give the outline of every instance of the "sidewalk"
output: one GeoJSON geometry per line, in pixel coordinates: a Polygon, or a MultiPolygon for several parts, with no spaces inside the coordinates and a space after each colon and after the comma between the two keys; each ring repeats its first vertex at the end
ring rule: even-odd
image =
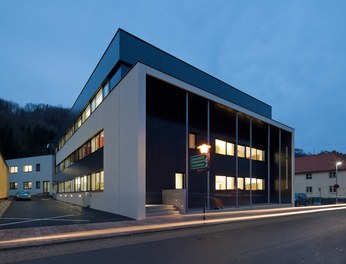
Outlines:
{"type": "Polygon", "coordinates": [[[252,220],[312,213],[335,210],[346,210],[346,204],[303,207],[293,208],[295,207],[283,207],[273,206],[255,207],[251,209],[235,209],[227,211],[213,211],[205,214],[201,213],[196,213],[185,215],[179,215],[160,217],[154,217],[143,220],[134,220],[114,222],[66,225],[30,228],[6,229],[0,229],[0,250],[60,243],[100,238],[112,237],[176,229],[179,229],[218,224],[252,220]]]}

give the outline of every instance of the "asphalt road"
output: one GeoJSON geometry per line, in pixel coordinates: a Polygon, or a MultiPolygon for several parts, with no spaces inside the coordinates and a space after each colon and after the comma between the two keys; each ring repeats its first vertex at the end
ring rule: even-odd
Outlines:
{"type": "Polygon", "coordinates": [[[264,219],[205,227],[193,228],[114,238],[102,239],[57,245],[25,249],[9,252],[5,257],[5,252],[0,252],[0,258],[11,259],[11,254],[18,257],[20,253],[24,257],[28,254],[33,258],[17,259],[16,263],[62,263],[66,264],[71,263],[154,263],[245,263],[253,264],[258,263],[264,264],[291,263],[346,263],[346,210],[333,211],[268,219],[264,219]]]}
{"type": "Polygon", "coordinates": [[[103,222],[118,221],[129,220],[129,218],[88,208],[86,208],[46,198],[34,198],[30,201],[13,201],[5,213],[0,219],[0,229],[7,228],[19,228],[36,227],[56,225],[77,224],[103,222]]]}

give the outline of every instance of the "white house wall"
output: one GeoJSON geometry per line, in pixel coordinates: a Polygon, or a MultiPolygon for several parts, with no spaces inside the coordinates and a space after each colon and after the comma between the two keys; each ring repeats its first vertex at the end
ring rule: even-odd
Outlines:
{"type": "Polygon", "coordinates": [[[16,166],[18,167],[18,173],[9,173],[9,182],[17,182],[18,186],[17,190],[9,190],[9,195],[11,196],[15,195],[18,190],[23,190],[23,182],[32,182],[32,188],[27,190],[33,195],[43,193],[43,181],[50,181],[50,194],[52,191],[52,180],[54,164],[53,163],[53,155],[46,155],[44,156],[38,156],[8,160],[6,161],[9,167],[16,166]],[[23,172],[23,165],[32,165],[32,172],[23,172]],[[36,190],[36,181],[40,181],[40,188],[36,190]],[[36,164],[40,164],[40,171],[36,171],[36,164]]]}
{"type": "MultiPolygon", "coordinates": [[[[101,130],[104,130],[104,191],[100,192],[92,192],[90,199],[90,207],[96,209],[110,212],[126,216],[137,219],[141,219],[145,218],[145,76],[139,65],[134,67],[108,95],[98,107],[56,155],[56,164],[58,164],[88,140],[101,130]]],[[[64,196],[60,198],[58,194],[57,198],[71,203],[80,204],[79,197],[64,196]]]]}
{"type": "MultiPolygon", "coordinates": [[[[312,173],[312,179],[306,179],[306,174],[299,174],[295,175],[294,182],[294,189],[296,193],[305,193],[307,194],[308,197],[318,197],[329,198],[333,198],[337,195],[334,193],[329,193],[329,186],[333,186],[336,182],[336,178],[329,178],[329,172],[319,172],[317,173],[312,173]],[[307,186],[312,186],[312,193],[306,193],[306,189],[307,186]],[[320,195],[319,188],[321,188],[321,193],[320,195]]],[[[338,190],[338,197],[346,197],[346,171],[338,171],[338,184],[341,186],[338,190]]]]}

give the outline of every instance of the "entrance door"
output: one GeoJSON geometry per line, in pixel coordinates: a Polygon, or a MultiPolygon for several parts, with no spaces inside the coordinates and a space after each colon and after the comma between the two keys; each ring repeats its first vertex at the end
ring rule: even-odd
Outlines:
{"type": "Polygon", "coordinates": [[[43,181],[43,192],[50,192],[50,182],[48,181],[43,181]]]}

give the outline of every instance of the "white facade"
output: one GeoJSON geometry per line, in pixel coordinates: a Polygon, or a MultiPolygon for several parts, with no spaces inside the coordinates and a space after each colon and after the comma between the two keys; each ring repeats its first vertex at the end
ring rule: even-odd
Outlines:
{"type": "Polygon", "coordinates": [[[108,95],[83,124],[67,142],[56,154],[56,165],[61,162],[72,153],[101,130],[104,130],[104,190],[92,192],[87,195],[83,193],[57,194],[57,199],[70,203],[88,206],[96,209],[114,213],[137,219],[145,219],[145,122],[145,78],[144,67],[137,64],[108,95]]]}
{"type": "Polygon", "coordinates": [[[335,171],[325,172],[316,172],[312,173],[296,174],[294,178],[294,189],[295,193],[305,193],[309,197],[335,198],[337,194],[341,198],[346,198],[346,171],[338,171],[337,180],[335,176],[335,171]],[[336,184],[336,180],[339,186],[339,188],[336,193],[332,187],[336,184]]]}
{"type": "Polygon", "coordinates": [[[17,191],[22,190],[27,190],[33,195],[47,193],[51,194],[52,190],[52,180],[54,164],[54,160],[52,155],[47,155],[43,156],[38,156],[23,158],[16,159],[6,160],[9,168],[9,195],[11,196],[15,195],[17,191]]]}

